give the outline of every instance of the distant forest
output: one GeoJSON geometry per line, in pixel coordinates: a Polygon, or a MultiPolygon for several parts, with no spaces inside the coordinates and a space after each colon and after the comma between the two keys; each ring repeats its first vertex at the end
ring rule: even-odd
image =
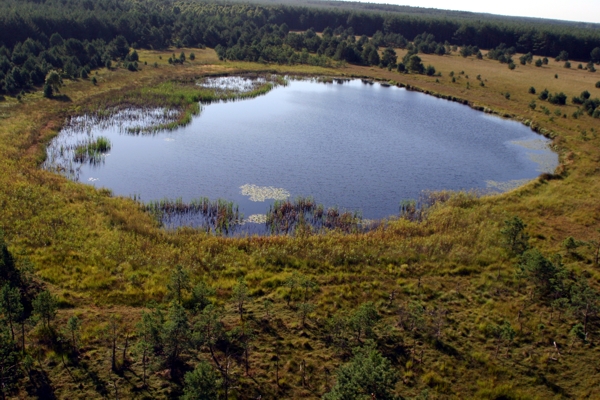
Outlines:
{"type": "MultiPolygon", "coordinates": [[[[130,55],[130,48],[207,47],[215,48],[221,58],[263,62],[325,64],[331,59],[366,65],[396,66],[395,55],[389,50],[380,56],[376,50],[382,47],[409,47],[413,55],[419,52],[443,55],[450,46],[470,46],[473,50],[499,48],[556,58],[565,50],[573,60],[600,62],[600,28],[593,24],[581,24],[556,21],[514,18],[416,8],[343,3],[306,1],[293,2],[282,0],[285,4],[262,0],[263,4],[190,0],[3,0],[0,4],[0,93],[14,94],[32,87],[42,85],[49,71],[56,69],[66,78],[86,77],[91,69],[111,65],[112,61],[132,62],[130,69],[135,70],[137,58],[130,55]],[[416,39],[421,45],[410,44],[416,39]],[[297,34],[292,31],[302,31],[307,33],[297,34]],[[326,32],[320,36],[314,32],[326,32]]],[[[417,71],[423,73],[427,69],[416,63],[417,71]]]]}

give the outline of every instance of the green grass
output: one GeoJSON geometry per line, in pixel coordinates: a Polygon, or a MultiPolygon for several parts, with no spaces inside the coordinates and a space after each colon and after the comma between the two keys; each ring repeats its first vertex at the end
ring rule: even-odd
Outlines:
{"type": "MultiPolygon", "coordinates": [[[[61,300],[58,325],[63,326],[74,313],[82,318],[82,360],[69,366],[77,381],[69,376],[55,352],[31,334],[30,349],[39,349],[41,362],[58,397],[96,398],[115,381],[123,398],[165,398],[179,386],[163,377],[152,374],[149,389],[140,391],[141,363],[132,353],[130,369],[119,375],[111,374],[105,330],[111,315],[119,315],[119,344],[124,345],[126,334],[132,335],[144,305],[151,300],[166,303],[166,281],[177,263],[189,270],[193,283],[204,281],[216,290],[213,301],[225,306],[225,324],[233,328],[240,320],[228,299],[238,278],[245,276],[253,299],[248,306],[248,320],[254,324],[256,337],[250,355],[252,378],[244,377],[242,365],[234,360],[233,368],[240,373],[240,393],[263,393],[263,398],[317,398],[334,382],[331,372],[345,360],[345,355],[326,342],[325,319],[337,313],[349,314],[361,303],[373,301],[383,319],[376,328],[379,346],[403,378],[397,389],[404,397],[417,396],[427,389],[433,398],[598,398],[598,348],[585,343],[573,343],[567,334],[576,321],[572,314],[557,318],[549,306],[530,300],[528,287],[520,285],[515,275],[516,260],[500,245],[503,220],[517,214],[526,222],[531,244],[549,256],[558,252],[569,271],[585,275],[594,287],[600,287],[600,271],[593,265],[594,247],[583,245],[568,253],[561,243],[569,236],[586,243],[599,239],[600,213],[596,194],[600,191],[597,121],[586,115],[573,119],[573,105],[560,107],[568,117],[551,119],[538,108],[531,111],[529,87],[565,92],[570,97],[588,89],[594,98],[600,96],[594,74],[551,64],[543,68],[518,65],[514,72],[494,61],[454,56],[423,56],[424,62],[443,72],[441,78],[402,74],[376,68],[349,66],[336,69],[219,62],[210,50],[195,50],[196,60],[177,67],[166,64],[171,52],[138,52],[150,65],[133,74],[122,69],[99,71],[97,87],[85,81],[67,82],[63,92],[70,102],[43,99],[40,93],[25,96],[22,104],[10,99],[0,103],[0,188],[0,226],[18,263],[33,262],[38,280],[47,285],[61,300]],[[96,110],[109,113],[114,107],[145,106],[169,107],[180,111],[175,125],[187,123],[196,110],[198,102],[220,100],[194,84],[200,76],[249,72],[359,76],[394,82],[445,98],[467,100],[470,105],[526,122],[551,137],[562,162],[554,179],[539,179],[503,195],[481,198],[458,192],[429,210],[423,223],[395,219],[374,232],[346,234],[334,232],[283,237],[221,238],[187,228],[165,232],[137,201],[111,196],[109,191],[78,184],[37,168],[44,154],[44,144],[56,134],[66,116],[96,110]],[[417,361],[411,361],[412,334],[397,326],[398,311],[413,301],[423,301],[429,310],[441,306],[449,311],[440,342],[419,339],[417,361]],[[320,286],[312,299],[316,307],[303,328],[296,308],[301,300],[295,296],[287,307],[289,291],[284,282],[296,272],[312,278],[320,286]],[[496,340],[490,333],[490,327],[508,320],[518,332],[506,357],[504,348],[495,359],[496,340]],[[467,89],[464,75],[452,84],[449,71],[485,79],[485,87],[473,84],[467,89]],[[300,360],[306,360],[311,387],[301,387],[300,360]],[[273,317],[265,323],[263,300],[273,299],[273,317]],[[280,389],[274,384],[274,354],[280,357],[280,389]],[[559,344],[562,354],[558,361],[552,360],[553,340],[559,344]],[[509,101],[500,93],[511,92],[509,101]],[[553,78],[560,67],[560,79],[553,78]]],[[[190,352],[188,359],[190,366],[198,355],[190,352]]]]}

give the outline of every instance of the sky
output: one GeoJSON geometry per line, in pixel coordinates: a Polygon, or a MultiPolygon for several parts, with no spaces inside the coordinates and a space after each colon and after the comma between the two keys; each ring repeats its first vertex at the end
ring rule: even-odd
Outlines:
{"type": "Polygon", "coordinates": [[[382,3],[420,7],[456,10],[497,14],[504,15],[545,18],[600,23],[600,0],[547,0],[545,1],[535,0],[421,0],[361,0],[362,2],[377,3],[382,3]]]}

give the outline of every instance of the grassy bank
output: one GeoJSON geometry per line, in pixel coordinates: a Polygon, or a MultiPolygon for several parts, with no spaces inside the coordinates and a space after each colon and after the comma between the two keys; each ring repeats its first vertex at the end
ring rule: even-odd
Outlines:
{"type": "MultiPolygon", "coordinates": [[[[127,336],[134,339],[135,325],[148,300],[168,304],[166,284],[176,264],[187,269],[192,283],[204,282],[216,290],[210,300],[225,307],[224,323],[229,327],[237,327],[239,318],[230,297],[239,277],[245,277],[251,298],[245,309],[255,336],[249,356],[251,373],[246,377],[241,359],[231,361],[239,376],[237,393],[240,398],[318,398],[334,383],[333,371],[350,357],[347,349],[340,351],[327,340],[327,319],[334,315],[351,314],[361,304],[373,301],[382,319],[374,329],[379,346],[401,376],[396,390],[407,398],[428,392],[431,398],[529,398],[597,397],[600,365],[594,332],[590,343],[573,342],[569,333],[578,318],[568,313],[559,318],[551,305],[531,300],[531,285],[523,284],[515,274],[517,258],[501,245],[504,220],[517,215],[526,223],[531,245],[549,257],[559,253],[569,273],[585,276],[593,287],[599,288],[600,272],[593,262],[600,219],[597,121],[585,115],[573,119],[574,105],[547,107],[561,110],[560,117],[540,111],[530,109],[529,86],[575,96],[585,89],[600,97],[594,85],[600,75],[552,64],[543,68],[527,65],[512,71],[498,62],[457,56],[423,56],[424,62],[433,64],[442,76],[407,75],[376,68],[349,66],[336,69],[221,62],[208,50],[195,50],[196,60],[175,66],[165,62],[171,52],[139,51],[141,71],[100,70],[97,87],[87,80],[68,82],[59,99],[49,100],[34,92],[19,102],[10,98],[0,103],[0,211],[0,227],[18,264],[33,263],[36,275],[59,299],[58,325],[63,327],[70,316],[77,315],[82,320],[80,364],[69,364],[74,379],[60,361],[60,356],[32,332],[31,346],[39,350],[39,364],[47,373],[57,397],[112,397],[115,384],[124,398],[163,398],[179,393],[181,384],[153,372],[149,388],[141,390],[139,355],[129,354],[129,367],[118,374],[111,372],[107,331],[115,317],[118,322],[118,341],[122,347],[127,336]],[[479,198],[459,192],[432,207],[422,223],[396,218],[373,232],[354,234],[331,233],[288,237],[221,238],[190,229],[165,231],[136,203],[38,169],[45,145],[57,132],[67,116],[94,110],[133,106],[167,106],[181,111],[175,124],[185,124],[197,110],[198,100],[210,101],[212,95],[194,85],[201,76],[261,71],[303,75],[364,76],[403,84],[448,97],[465,99],[474,107],[483,107],[553,132],[553,143],[561,158],[557,176],[541,178],[503,195],[479,198]],[[413,343],[413,334],[399,323],[399,316],[413,301],[421,301],[429,310],[446,309],[441,337],[434,341],[426,334],[413,343]],[[314,308],[303,325],[299,312],[303,297],[285,285],[295,273],[309,278],[318,285],[311,299],[314,308]],[[497,356],[498,339],[491,328],[507,321],[518,331],[510,347],[497,356]],[[568,250],[562,243],[572,235],[580,246],[568,250]],[[273,302],[268,318],[263,304],[273,302]],[[552,342],[557,342],[562,354],[557,356],[552,342]]],[[[207,355],[193,351],[187,355],[190,364],[207,355]]],[[[23,377],[23,388],[32,385],[23,377]]]]}

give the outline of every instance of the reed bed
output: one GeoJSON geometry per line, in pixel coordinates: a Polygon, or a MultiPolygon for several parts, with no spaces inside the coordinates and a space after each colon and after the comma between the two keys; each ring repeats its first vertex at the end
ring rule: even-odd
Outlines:
{"type": "Polygon", "coordinates": [[[243,215],[239,212],[239,208],[235,203],[220,199],[212,201],[205,197],[194,199],[189,202],[185,202],[180,198],[173,200],[167,198],[156,201],[152,201],[142,206],[143,209],[155,216],[158,221],[165,226],[173,228],[184,226],[189,226],[202,229],[209,233],[225,236],[233,234],[239,226],[243,224],[243,215]]]}
{"type": "Polygon", "coordinates": [[[111,143],[108,138],[101,136],[97,138],[89,140],[82,144],[75,146],[74,151],[73,160],[78,163],[89,163],[95,165],[104,161],[104,154],[108,152],[111,148],[111,143]]]}
{"type": "MultiPolygon", "coordinates": [[[[423,191],[417,200],[409,199],[402,200],[399,205],[399,214],[400,218],[413,222],[423,222],[427,217],[428,213],[435,205],[447,202],[456,192],[448,191],[423,191]]],[[[473,196],[475,193],[471,193],[473,196]]]]}
{"type": "Polygon", "coordinates": [[[341,211],[336,207],[325,208],[322,204],[317,204],[312,197],[299,197],[294,200],[276,200],[267,213],[266,218],[266,224],[267,228],[271,234],[282,234],[286,235],[291,234],[299,230],[308,228],[315,231],[336,230],[348,233],[355,233],[363,230],[362,216],[359,212],[341,211]]]}

